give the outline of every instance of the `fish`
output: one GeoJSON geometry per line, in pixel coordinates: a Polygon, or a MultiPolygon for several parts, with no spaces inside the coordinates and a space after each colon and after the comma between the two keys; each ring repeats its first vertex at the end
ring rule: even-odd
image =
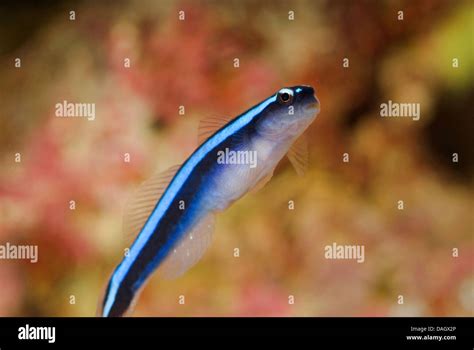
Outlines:
{"type": "Polygon", "coordinates": [[[307,166],[307,143],[302,135],[319,114],[320,104],[312,86],[300,85],[281,89],[233,119],[216,117],[203,119],[199,125],[198,140],[200,144],[185,162],[162,173],[157,173],[143,183],[128,202],[124,211],[124,232],[137,236],[108,281],[103,297],[99,300],[98,317],[119,317],[129,315],[147,281],[154,272],[165,278],[175,278],[182,275],[200,260],[211,243],[216,214],[224,211],[233,203],[246,194],[262,188],[272,177],[276,166],[286,154],[299,175],[304,174],[307,166]]]}

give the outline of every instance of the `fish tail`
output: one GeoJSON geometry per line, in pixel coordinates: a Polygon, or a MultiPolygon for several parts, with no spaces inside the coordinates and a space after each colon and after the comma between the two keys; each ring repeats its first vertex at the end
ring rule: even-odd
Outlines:
{"type": "Polygon", "coordinates": [[[102,294],[102,298],[100,298],[96,313],[96,317],[123,317],[129,315],[133,309],[136,300],[135,293],[128,288],[121,287],[117,289],[116,293],[111,293],[112,289],[111,286],[112,280],[110,280],[106,288],[105,287],[102,294]]]}

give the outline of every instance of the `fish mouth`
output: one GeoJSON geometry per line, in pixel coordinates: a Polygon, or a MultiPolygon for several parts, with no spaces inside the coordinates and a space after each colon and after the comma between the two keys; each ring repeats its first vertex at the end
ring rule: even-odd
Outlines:
{"type": "Polygon", "coordinates": [[[320,109],[320,105],[318,101],[314,101],[316,102],[309,103],[309,104],[304,107],[306,108],[304,108],[306,112],[315,113],[319,113],[320,109]]]}

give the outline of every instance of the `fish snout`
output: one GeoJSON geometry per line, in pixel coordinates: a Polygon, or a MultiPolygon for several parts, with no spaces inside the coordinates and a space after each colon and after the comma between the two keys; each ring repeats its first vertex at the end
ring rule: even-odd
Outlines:
{"type": "Polygon", "coordinates": [[[320,103],[317,97],[313,94],[313,95],[308,96],[304,99],[303,104],[303,109],[305,113],[312,116],[320,112],[320,103]]]}

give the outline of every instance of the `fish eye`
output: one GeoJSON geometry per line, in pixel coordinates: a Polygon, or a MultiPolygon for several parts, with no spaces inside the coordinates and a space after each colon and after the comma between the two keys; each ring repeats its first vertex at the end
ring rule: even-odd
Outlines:
{"type": "Polygon", "coordinates": [[[278,93],[277,98],[278,96],[278,101],[280,104],[287,105],[292,103],[293,99],[293,91],[290,89],[284,88],[286,89],[281,89],[278,93]]]}

